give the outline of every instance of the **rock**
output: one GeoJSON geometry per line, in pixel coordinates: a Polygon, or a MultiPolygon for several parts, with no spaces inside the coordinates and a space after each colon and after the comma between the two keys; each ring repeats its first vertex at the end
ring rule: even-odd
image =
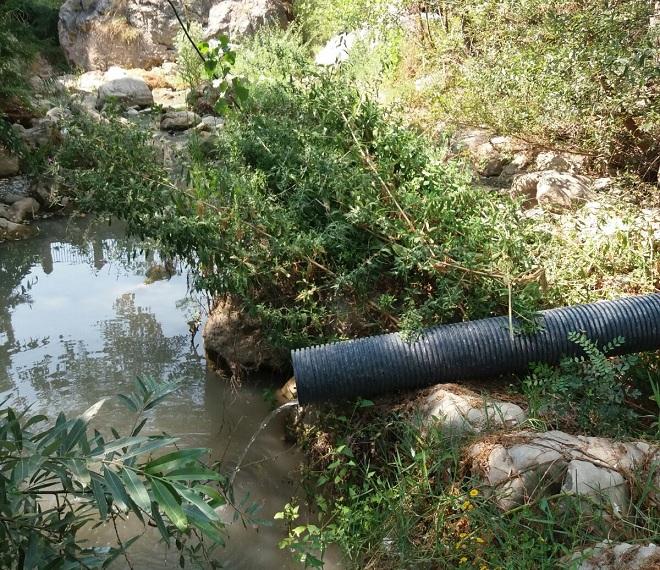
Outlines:
{"type": "Polygon", "coordinates": [[[539,205],[546,209],[551,210],[555,209],[562,210],[571,208],[577,205],[583,204],[589,200],[591,196],[589,187],[590,179],[586,177],[572,174],[553,171],[546,171],[540,178],[537,186],[536,195],[536,199],[539,205]]]}
{"type": "Polygon", "coordinates": [[[592,187],[594,191],[598,192],[610,189],[613,185],[613,180],[609,177],[604,177],[593,180],[592,187]]]}
{"type": "Polygon", "coordinates": [[[162,117],[160,123],[160,129],[164,131],[185,131],[199,124],[201,119],[200,116],[193,112],[185,111],[175,111],[167,111],[162,117]]]}
{"type": "Polygon", "coordinates": [[[591,461],[577,460],[571,460],[567,467],[567,472],[561,487],[562,492],[586,496],[591,496],[597,499],[603,497],[607,498],[616,512],[623,517],[629,513],[630,505],[630,496],[625,479],[621,473],[608,468],[595,465],[591,461]]]}
{"type": "Polygon", "coordinates": [[[98,93],[98,89],[102,86],[105,81],[104,73],[100,71],[94,70],[95,71],[90,71],[83,74],[73,83],[73,88],[80,91],[91,93],[98,93]]]}
{"type": "Polygon", "coordinates": [[[439,425],[446,431],[456,435],[467,433],[477,433],[487,430],[505,427],[510,428],[519,426],[528,418],[520,407],[513,403],[487,400],[476,393],[459,386],[450,384],[436,386],[425,393],[420,404],[416,404],[424,426],[428,426],[432,424],[439,425]]]}
{"type": "Polygon", "coordinates": [[[577,173],[585,169],[587,156],[578,154],[566,152],[546,151],[538,154],[536,158],[535,169],[540,171],[545,170],[552,170],[560,172],[577,173]]]}
{"type": "Polygon", "coordinates": [[[34,236],[38,231],[35,227],[12,222],[4,218],[0,217],[0,239],[16,240],[28,238],[34,236]]]}
{"type": "Polygon", "coordinates": [[[524,151],[519,151],[514,154],[511,162],[505,165],[500,174],[500,178],[504,180],[511,180],[519,174],[523,173],[532,162],[533,160],[531,152],[522,150],[524,151]]]}
{"type": "MultiPolygon", "coordinates": [[[[176,58],[175,38],[180,28],[175,15],[165,0],[66,0],[60,9],[59,20],[59,33],[60,43],[70,63],[85,70],[106,69],[112,64],[130,68],[149,69],[176,58]]],[[[288,20],[287,4],[280,0],[174,0],[174,4],[187,21],[207,25],[206,38],[222,33],[237,35],[253,34],[260,26],[273,22],[285,25],[288,20]]]]}
{"type": "Polygon", "coordinates": [[[224,126],[224,119],[211,115],[207,115],[202,117],[200,122],[196,125],[195,130],[202,132],[211,132],[216,131],[224,126]]]}
{"type": "MultiPolygon", "coordinates": [[[[497,440],[479,442],[469,448],[468,453],[473,475],[480,477],[496,494],[496,502],[505,511],[523,503],[560,490],[598,500],[607,500],[616,511],[623,515],[628,513],[630,506],[628,488],[632,488],[630,478],[637,477],[645,478],[644,472],[657,469],[660,459],[660,447],[641,442],[631,443],[619,443],[608,439],[582,436],[572,436],[559,431],[542,433],[523,432],[502,436],[497,440]]],[[[649,500],[655,500],[654,493],[649,493],[649,500]]]]}
{"type": "Polygon", "coordinates": [[[274,24],[285,27],[289,19],[289,11],[286,3],[279,0],[223,0],[218,2],[214,2],[208,14],[208,25],[205,31],[205,37],[209,38],[216,37],[220,34],[225,34],[233,38],[252,35],[261,27],[274,24]]]}
{"type": "Polygon", "coordinates": [[[11,154],[0,147],[0,178],[4,178],[16,176],[20,170],[19,158],[15,155],[11,154]]]}
{"type": "Polygon", "coordinates": [[[565,561],[565,566],[575,570],[657,570],[660,566],[660,546],[653,543],[645,544],[614,543],[606,541],[596,544],[595,546],[573,554],[569,559],[565,561]]]}
{"type": "Polygon", "coordinates": [[[286,354],[275,350],[268,344],[261,331],[260,324],[252,317],[247,314],[236,301],[229,297],[223,300],[218,300],[205,325],[203,333],[204,343],[208,361],[211,365],[220,371],[239,376],[242,370],[253,370],[261,368],[278,369],[286,363],[286,354]]]}
{"type": "Polygon", "coordinates": [[[348,60],[350,56],[350,52],[359,41],[365,41],[371,32],[367,29],[361,29],[361,30],[340,34],[330,39],[320,51],[316,54],[315,63],[321,66],[330,66],[339,64],[348,60]]]}
{"type": "Polygon", "coordinates": [[[528,202],[537,203],[545,209],[567,209],[587,202],[591,196],[589,178],[564,172],[550,171],[533,172],[516,176],[513,181],[510,192],[512,197],[517,198],[522,197],[528,202]]]}
{"type": "Polygon", "coordinates": [[[34,149],[51,144],[57,143],[61,139],[61,134],[57,126],[57,121],[50,117],[46,117],[39,119],[32,120],[32,127],[28,129],[19,124],[13,125],[14,131],[23,141],[28,147],[34,149]]]}
{"type": "Polygon", "coordinates": [[[72,114],[70,110],[64,107],[54,107],[49,110],[46,114],[46,118],[47,117],[55,122],[60,122],[71,118],[72,114]]]}
{"type": "Polygon", "coordinates": [[[155,105],[159,105],[165,108],[170,108],[179,110],[187,108],[187,99],[189,92],[188,90],[177,91],[167,88],[155,88],[152,92],[155,105]]]}
{"type": "Polygon", "coordinates": [[[491,142],[493,135],[492,131],[486,129],[476,128],[460,131],[452,137],[451,148],[452,152],[457,154],[466,153],[479,175],[487,178],[499,176],[503,171],[507,164],[511,162],[510,156],[500,153],[497,149],[491,142]]]}
{"type": "Polygon", "coordinates": [[[16,177],[0,179],[0,202],[8,204],[12,204],[21,199],[29,196],[30,192],[30,182],[26,176],[14,176],[16,177]]]}
{"type": "Polygon", "coordinates": [[[279,389],[275,393],[275,397],[277,402],[280,406],[290,401],[297,399],[297,386],[295,378],[292,377],[279,389]]]}
{"type": "Polygon", "coordinates": [[[154,100],[151,91],[147,85],[143,80],[131,77],[122,77],[104,83],[99,89],[96,104],[96,109],[102,109],[105,104],[111,100],[115,100],[124,107],[148,107],[154,104],[154,100]]]}
{"type": "Polygon", "coordinates": [[[31,197],[25,197],[13,203],[8,209],[6,218],[12,222],[16,223],[20,223],[27,219],[33,218],[40,208],[39,202],[31,197]]]}

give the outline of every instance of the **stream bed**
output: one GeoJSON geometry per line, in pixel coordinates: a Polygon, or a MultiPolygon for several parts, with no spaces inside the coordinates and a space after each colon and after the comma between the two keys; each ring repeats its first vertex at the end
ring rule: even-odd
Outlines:
{"type": "MultiPolygon", "coordinates": [[[[136,375],[182,380],[181,388],[154,409],[145,432],[164,432],[181,437],[181,445],[211,448],[213,460],[222,460],[226,472],[232,469],[256,429],[272,408],[263,396],[264,382],[254,378],[237,388],[207,369],[200,332],[192,343],[188,322],[197,311],[204,312],[205,300],[189,293],[187,274],[180,269],[170,276],[151,282],[159,261],[156,255],[141,253],[125,238],[121,226],[88,219],[40,221],[40,236],[25,241],[0,243],[0,400],[8,397],[15,408],[32,405],[32,411],[53,418],[61,411],[74,417],[102,398],[131,391],[136,375]]],[[[215,551],[224,568],[298,568],[289,553],[276,547],[287,531],[272,518],[294,496],[299,495],[298,473],[301,457],[297,449],[285,441],[281,416],[259,435],[236,478],[235,498],[260,505],[256,516],[269,524],[246,527],[239,522],[229,525],[227,546],[215,551]]],[[[128,550],[135,569],[178,568],[178,553],[159,544],[157,531],[150,529],[128,550]]],[[[104,404],[95,424],[127,430],[134,418],[115,398],[104,404]]],[[[113,541],[114,531],[100,526],[85,537],[98,545],[113,541]]],[[[129,521],[121,533],[143,532],[142,526],[129,521]]]]}

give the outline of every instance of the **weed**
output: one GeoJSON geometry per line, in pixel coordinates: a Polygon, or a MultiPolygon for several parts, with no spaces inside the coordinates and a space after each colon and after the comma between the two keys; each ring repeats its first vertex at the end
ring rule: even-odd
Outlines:
{"type": "Polygon", "coordinates": [[[571,333],[568,338],[582,349],[583,355],[562,360],[559,366],[537,365],[530,376],[523,383],[523,390],[530,402],[530,415],[554,426],[572,431],[577,430],[594,435],[619,435],[629,432],[638,419],[638,414],[629,406],[629,402],[638,399],[641,393],[632,383],[632,370],[640,364],[640,358],[636,355],[608,358],[608,354],[625,344],[623,338],[617,338],[600,348],[581,333],[571,333]]]}

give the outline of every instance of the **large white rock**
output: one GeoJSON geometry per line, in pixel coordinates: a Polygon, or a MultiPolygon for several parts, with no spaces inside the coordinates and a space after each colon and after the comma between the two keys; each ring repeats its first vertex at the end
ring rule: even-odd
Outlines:
{"type": "MultiPolygon", "coordinates": [[[[176,56],[174,48],[175,38],[180,28],[174,12],[165,0],[66,0],[60,9],[59,28],[60,43],[69,61],[76,66],[85,70],[106,69],[113,64],[124,67],[149,69],[166,61],[173,61],[176,56]]],[[[250,34],[263,25],[269,23],[285,24],[288,19],[288,7],[282,0],[173,0],[180,14],[188,22],[197,22],[206,28],[208,38],[222,32],[236,36],[250,34]]]]}
{"type": "Polygon", "coordinates": [[[218,2],[214,2],[208,13],[208,25],[205,31],[205,36],[209,38],[214,37],[220,34],[225,34],[233,38],[252,35],[261,27],[268,25],[278,25],[284,27],[288,21],[289,17],[287,5],[282,0],[226,0],[218,2]]]}
{"type": "Polygon", "coordinates": [[[104,83],[99,89],[96,104],[96,109],[101,109],[105,104],[111,100],[115,100],[124,107],[147,107],[153,105],[154,101],[152,93],[145,81],[132,77],[122,77],[104,83]]]}
{"type": "MultiPolygon", "coordinates": [[[[641,442],[621,443],[604,438],[573,436],[557,431],[543,433],[521,432],[503,436],[497,441],[485,441],[474,444],[468,451],[473,474],[483,479],[487,486],[491,488],[500,507],[507,510],[528,501],[560,489],[565,492],[608,501],[614,510],[624,516],[630,511],[630,478],[637,476],[645,477],[644,472],[653,473],[660,463],[660,448],[641,442]]],[[[660,481],[660,475],[655,475],[655,488],[660,481]]],[[[651,492],[648,500],[656,500],[655,493],[651,492]]]]}
{"type": "Polygon", "coordinates": [[[517,198],[521,197],[530,202],[540,204],[544,209],[555,210],[564,210],[586,203],[591,197],[591,180],[587,177],[554,170],[524,173],[514,178],[510,192],[513,197],[517,198]]]}
{"type": "Polygon", "coordinates": [[[518,427],[525,421],[527,417],[524,411],[517,405],[512,403],[486,399],[476,393],[459,386],[447,384],[448,385],[437,385],[428,391],[416,406],[421,414],[423,424],[427,426],[432,424],[441,426],[444,431],[457,435],[468,433],[478,433],[487,430],[518,427]]]}

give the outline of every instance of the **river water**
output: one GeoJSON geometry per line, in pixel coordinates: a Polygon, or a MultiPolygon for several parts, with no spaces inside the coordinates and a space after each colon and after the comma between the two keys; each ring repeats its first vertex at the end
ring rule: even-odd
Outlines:
{"type": "MultiPolygon", "coordinates": [[[[71,220],[48,220],[40,222],[40,236],[26,241],[0,243],[0,401],[9,395],[15,407],[33,406],[31,411],[55,417],[60,410],[74,416],[102,398],[130,391],[136,375],[182,379],[181,388],[153,411],[146,430],[181,436],[182,445],[211,448],[213,459],[222,460],[229,472],[272,405],[264,397],[264,380],[254,379],[237,388],[207,370],[199,333],[192,344],[187,322],[198,311],[204,312],[205,301],[189,293],[186,273],[179,269],[172,277],[154,281],[146,277],[160,260],[149,253],[132,254],[134,246],[123,237],[122,227],[85,219],[71,220]]],[[[298,568],[288,553],[276,547],[286,533],[272,518],[299,490],[297,474],[301,458],[297,450],[285,441],[282,419],[278,418],[260,434],[247,455],[235,483],[235,498],[260,506],[256,516],[270,524],[244,527],[240,522],[229,526],[227,547],[217,551],[218,558],[226,568],[298,568]]],[[[178,554],[158,543],[157,533],[150,529],[129,550],[135,569],[178,568],[178,554]]],[[[134,417],[115,400],[107,401],[95,423],[127,429],[134,417]]],[[[87,535],[89,540],[102,545],[113,538],[110,529],[101,527],[87,535]]],[[[130,522],[122,529],[125,534],[144,530],[130,522]]]]}

